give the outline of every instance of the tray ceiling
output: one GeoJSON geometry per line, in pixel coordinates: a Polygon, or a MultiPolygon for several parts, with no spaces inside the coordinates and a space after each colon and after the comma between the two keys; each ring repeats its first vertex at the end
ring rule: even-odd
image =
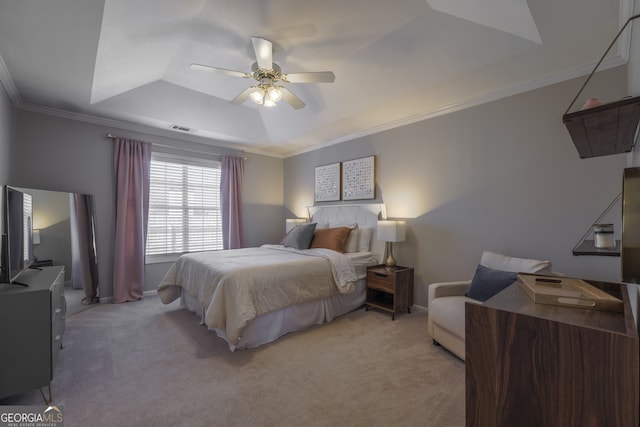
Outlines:
{"type": "MultiPolygon", "coordinates": [[[[567,0],[560,2],[541,0],[396,0],[327,0],[320,2],[281,0],[183,0],[179,2],[167,0],[0,0],[0,78],[18,107],[68,114],[76,117],[152,128],[170,136],[277,156],[286,156],[452,111],[588,73],[621,26],[628,2],[615,0],[567,0]],[[237,106],[229,102],[256,81],[217,73],[201,72],[188,68],[192,62],[249,73],[255,60],[250,37],[262,37],[273,42],[273,60],[285,72],[334,71],[335,83],[284,83],[307,105],[297,111],[283,101],[271,109],[249,102],[237,106]],[[187,133],[169,130],[175,124],[192,130],[187,133]]],[[[616,49],[603,68],[623,62],[616,49]]]]}

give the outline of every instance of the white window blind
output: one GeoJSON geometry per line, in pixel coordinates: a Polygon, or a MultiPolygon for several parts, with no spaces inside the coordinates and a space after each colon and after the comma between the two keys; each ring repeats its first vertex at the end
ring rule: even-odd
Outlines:
{"type": "Polygon", "coordinates": [[[220,162],[159,156],[154,153],[151,163],[150,182],[150,196],[146,253],[148,261],[163,255],[222,249],[222,226],[220,204],[220,162]]]}

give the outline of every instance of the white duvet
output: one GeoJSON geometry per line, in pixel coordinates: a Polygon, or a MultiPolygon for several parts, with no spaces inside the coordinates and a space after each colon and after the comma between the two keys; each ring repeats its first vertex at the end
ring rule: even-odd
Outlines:
{"type": "Polygon", "coordinates": [[[356,275],[353,263],[347,256],[328,249],[318,249],[298,250],[277,245],[265,245],[261,247],[189,254],[181,256],[165,275],[158,288],[158,292],[163,303],[168,304],[181,296],[182,292],[186,292],[201,303],[204,309],[204,322],[209,328],[223,330],[231,344],[238,344],[243,328],[256,316],[290,306],[340,293],[344,294],[353,292],[356,275]]]}

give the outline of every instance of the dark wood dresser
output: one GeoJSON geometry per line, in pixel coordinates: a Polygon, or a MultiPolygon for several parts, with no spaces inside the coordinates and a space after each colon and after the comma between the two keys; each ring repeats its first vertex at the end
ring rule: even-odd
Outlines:
{"type": "Polygon", "coordinates": [[[488,426],[639,426],[639,347],[638,336],[625,284],[587,281],[624,301],[624,313],[616,313],[533,303],[517,282],[480,305],[467,303],[465,311],[466,353],[466,425],[475,427],[488,426]]]}

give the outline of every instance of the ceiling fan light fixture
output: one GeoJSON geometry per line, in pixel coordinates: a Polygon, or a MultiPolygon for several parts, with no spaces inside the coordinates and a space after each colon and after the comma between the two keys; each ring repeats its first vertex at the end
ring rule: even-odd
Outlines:
{"type": "Polygon", "coordinates": [[[250,95],[251,100],[257,104],[262,105],[264,102],[266,98],[266,94],[263,88],[258,86],[254,86],[255,89],[250,95]]]}
{"type": "Polygon", "coordinates": [[[271,107],[276,106],[278,102],[282,99],[282,92],[279,87],[274,85],[269,82],[263,82],[256,86],[251,86],[254,90],[250,93],[250,97],[253,102],[257,104],[262,105],[265,107],[271,107]]]}
{"type": "Polygon", "coordinates": [[[275,103],[279,102],[282,98],[282,93],[278,86],[270,86],[267,90],[268,95],[269,99],[275,103]]]}

